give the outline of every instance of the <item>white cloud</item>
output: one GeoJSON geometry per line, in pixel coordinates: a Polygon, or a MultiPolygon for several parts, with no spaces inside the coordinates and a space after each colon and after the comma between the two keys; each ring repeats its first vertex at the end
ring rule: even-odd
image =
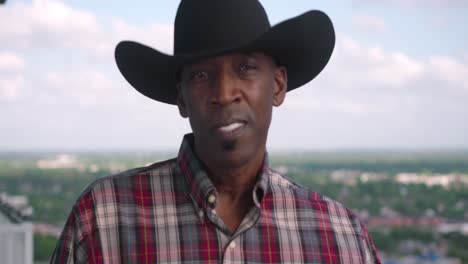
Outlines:
{"type": "MultiPolygon", "coordinates": [[[[9,40],[0,44],[0,50],[21,51],[17,54],[27,54],[28,62],[14,52],[0,52],[0,102],[13,102],[0,110],[1,126],[11,128],[10,136],[0,142],[0,146],[44,147],[108,148],[125,146],[131,148],[167,146],[177,147],[182,134],[189,129],[187,121],[180,118],[175,107],[155,102],[139,94],[120,76],[112,58],[114,44],[123,39],[135,40],[167,53],[172,53],[173,26],[155,23],[138,28],[124,20],[97,17],[90,12],[73,8],[58,0],[44,1],[34,0],[27,4],[14,2],[0,9],[0,17],[9,23],[0,23],[0,38],[9,40]],[[14,74],[2,74],[4,67],[15,69],[14,74]],[[28,131],[28,135],[21,138],[19,131],[28,131]],[[73,49],[67,55],[61,49],[73,49]],[[105,63],[95,63],[91,59],[99,59],[105,63]],[[49,60],[44,65],[44,57],[49,60]]],[[[368,46],[339,32],[335,52],[327,68],[311,83],[287,96],[285,104],[275,116],[272,144],[276,146],[295,147],[359,146],[368,147],[397,144],[410,146],[451,142],[467,142],[467,126],[458,128],[464,122],[452,121],[468,116],[466,105],[468,93],[453,92],[467,83],[468,59],[448,57],[415,58],[412,54],[368,46]],[[294,138],[284,137],[296,130],[294,138]]],[[[361,18],[373,31],[386,30],[385,22],[371,17],[366,21],[361,18]]]]}
{"type": "Polygon", "coordinates": [[[440,8],[449,7],[449,8],[456,7],[468,6],[468,2],[461,0],[351,0],[357,4],[369,4],[376,5],[381,4],[398,6],[407,7],[416,7],[420,8],[420,7],[424,8],[429,7],[436,7],[440,8]]]}
{"type": "Polygon", "coordinates": [[[167,52],[172,52],[172,25],[155,24],[147,28],[136,28],[120,20],[111,21],[110,27],[105,24],[92,13],[72,7],[59,0],[34,0],[29,3],[13,3],[4,8],[0,8],[0,17],[9,23],[0,23],[0,39],[5,40],[0,47],[30,49],[45,49],[49,50],[60,49],[70,49],[87,53],[95,60],[111,61],[115,45],[122,39],[135,39],[155,46],[167,52]]]}
{"type": "Polygon", "coordinates": [[[101,107],[111,102],[115,102],[116,97],[114,94],[113,87],[115,87],[115,83],[102,73],[96,70],[95,71],[89,70],[80,70],[82,71],[68,72],[50,72],[45,75],[44,82],[44,86],[47,87],[49,93],[54,94],[54,98],[58,98],[60,100],[65,100],[72,104],[76,104],[80,106],[93,106],[100,105],[101,107]]]}
{"type": "Polygon", "coordinates": [[[301,91],[296,91],[287,95],[284,105],[281,107],[294,111],[324,112],[345,113],[355,115],[366,115],[370,113],[381,113],[388,112],[391,110],[388,105],[380,105],[377,109],[375,106],[375,102],[366,102],[355,96],[354,98],[348,96],[343,92],[337,92],[337,89],[334,89],[332,84],[329,84],[325,87],[322,85],[320,91],[318,87],[314,87],[313,83],[308,84],[301,88],[301,91]]]}
{"type": "Polygon", "coordinates": [[[72,7],[59,0],[33,0],[29,2],[14,2],[0,9],[0,17],[9,23],[0,23],[0,39],[4,40],[0,45],[0,78],[2,82],[2,98],[17,98],[21,89],[26,88],[28,96],[36,96],[48,103],[55,101],[66,101],[84,106],[99,105],[109,101],[128,100],[128,97],[118,96],[112,89],[124,86],[128,90],[133,89],[120,76],[118,83],[113,81],[117,75],[110,75],[118,72],[113,59],[114,48],[118,41],[125,39],[138,41],[156,48],[168,53],[172,53],[172,36],[173,26],[155,23],[139,28],[124,21],[107,17],[99,18],[91,12],[72,7]],[[22,80],[42,76],[41,89],[30,87],[22,87],[19,77],[4,76],[7,70],[16,72],[25,70],[26,66],[30,67],[29,75],[21,76],[22,80]],[[10,50],[23,51],[30,56],[30,65],[14,52],[1,52],[1,48],[10,50]],[[107,100],[97,100],[104,96],[107,100]],[[43,91],[52,90],[48,94],[43,91]],[[48,64],[43,64],[45,58],[48,64]],[[106,62],[96,64],[95,62],[106,62]]]}
{"type": "Polygon", "coordinates": [[[21,76],[20,75],[16,75],[16,76],[8,78],[0,78],[0,101],[6,102],[13,101],[19,97],[26,84],[26,83],[25,79],[21,76]]]}
{"type": "Polygon", "coordinates": [[[142,28],[131,25],[120,19],[121,20],[113,20],[113,27],[115,34],[119,40],[131,40],[136,41],[148,46],[156,48],[159,50],[168,54],[172,54],[173,50],[173,25],[165,24],[153,24],[148,27],[142,28]]]}
{"type": "Polygon", "coordinates": [[[13,101],[18,98],[21,94],[25,86],[26,82],[24,76],[24,71],[26,67],[26,62],[19,56],[13,52],[3,51],[2,53],[0,50],[0,102],[9,102],[13,101]]]}
{"type": "Polygon", "coordinates": [[[358,86],[377,87],[402,87],[406,84],[419,78],[423,75],[425,68],[424,64],[400,52],[386,52],[378,47],[367,47],[360,44],[351,38],[345,37],[344,36],[338,39],[335,52],[329,67],[341,78],[334,79],[340,87],[354,87],[358,86]]]}
{"type": "Polygon", "coordinates": [[[468,81],[468,61],[451,57],[433,57],[418,59],[404,52],[386,50],[379,47],[370,47],[342,34],[338,34],[336,50],[325,70],[314,81],[287,95],[285,104],[275,112],[270,140],[275,148],[290,149],[292,145],[300,149],[335,148],[377,148],[381,147],[422,148],[462,148],[467,146],[468,134],[468,127],[465,121],[468,117],[468,109],[466,105],[468,93],[460,90],[468,81]],[[294,137],[283,138],[287,131],[294,131],[294,137]]]}
{"type": "Polygon", "coordinates": [[[24,70],[26,67],[26,62],[19,56],[12,52],[1,52],[0,50],[0,72],[15,72],[24,70]]]}
{"type": "Polygon", "coordinates": [[[362,15],[357,15],[352,17],[352,23],[359,29],[363,31],[371,32],[382,33],[387,31],[387,26],[384,20],[381,18],[375,16],[360,14],[362,15]]]}
{"type": "Polygon", "coordinates": [[[420,60],[413,58],[407,54],[396,51],[388,51],[378,47],[368,47],[349,37],[342,37],[338,39],[336,50],[329,64],[317,79],[288,95],[284,107],[293,111],[304,111],[318,113],[352,116],[366,118],[389,115],[401,116],[400,122],[407,123],[411,121],[404,121],[407,117],[407,112],[418,112],[429,105],[433,109],[440,107],[463,113],[460,109],[459,101],[468,100],[468,93],[462,95],[458,92],[460,87],[466,86],[468,75],[468,62],[458,61],[449,57],[436,57],[420,60]],[[433,97],[438,97],[437,105],[432,103],[433,97]]]}
{"type": "Polygon", "coordinates": [[[429,59],[429,64],[431,68],[431,72],[438,78],[441,80],[449,82],[456,86],[461,87],[468,89],[468,65],[463,64],[449,57],[438,56],[434,56],[429,59]]]}
{"type": "Polygon", "coordinates": [[[31,49],[32,48],[85,48],[93,50],[98,55],[106,49],[104,39],[105,33],[94,15],[85,11],[72,8],[60,1],[54,0],[34,0],[30,3],[13,3],[7,7],[0,9],[0,15],[3,21],[8,21],[8,23],[0,23],[0,39],[5,40],[2,45],[10,47],[31,49]]]}
{"type": "Polygon", "coordinates": [[[1,45],[10,48],[20,48],[28,50],[41,49],[49,50],[60,49],[84,50],[92,56],[99,58],[111,56],[114,43],[109,42],[109,34],[103,27],[96,17],[91,13],[86,11],[73,8],[57,0],[34,0],[30,3],[13,3],[7,7],[0,9],[0,15],[3,21],[8,21],[8,23],[0,23],[0,39],[5,40],[1,45]]]}

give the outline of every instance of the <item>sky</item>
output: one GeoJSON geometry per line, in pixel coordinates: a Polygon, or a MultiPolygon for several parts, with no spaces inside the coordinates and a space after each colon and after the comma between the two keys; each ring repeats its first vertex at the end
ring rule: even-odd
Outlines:
{"type": "MultiPolygon", "coordinates": [[[[379,150],[383,149],[414,150],[451,150],[468,149],[468,26],[468,1],[456,0],[359,0],[325,1],[296,0],[292,1],[260,0],[268,14],[273,25],[312,9],[319,9],[328,14],[334,23],[337,42],[329,64],[315,80],[287,94],[284,105],[274,109],[268,144],[269,150],[379,150]]],[[[59,150],[142,150],[161,151],[178,149],[183,135],[190,132],[188,120],[180,117],[176,107],[156,102],[140,94],[126,82],[116,67],[113,55],[115,45],[122,40],[134,40],[169,54],[172,54],[173,22],[179,1],[130,1],[36,0],[28,1],[8,0],[5,5],[0,6],[0,151],[59,150]]]]}

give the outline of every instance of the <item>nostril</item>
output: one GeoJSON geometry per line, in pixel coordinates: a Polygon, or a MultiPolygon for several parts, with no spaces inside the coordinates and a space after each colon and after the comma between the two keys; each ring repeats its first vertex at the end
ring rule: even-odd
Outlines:
{"type": "Polygon", "coordinates": [[[211,99],[211,103],[217,105],[227,105],[233,103],[239,103],[241,100],[241,95],[238,89],[231,84],[230,85],[226,85],[220,86],[218,90],[212,94],[211,99]]]}

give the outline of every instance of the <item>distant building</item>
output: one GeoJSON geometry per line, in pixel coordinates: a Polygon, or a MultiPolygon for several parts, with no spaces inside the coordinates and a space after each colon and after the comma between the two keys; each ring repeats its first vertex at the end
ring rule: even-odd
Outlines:
{"type": "Polygon", "coordinates": [[[78,169],[82,170],[84,169],[84,165],[80,163],[78,159],[74,155],[62,154],[58,154],[54,159],[50,159],[38,160],[36,163],[37,168],[44,169],[78,169]]]}
{"type": "Polygon", "coordinates": [[[438,257],[432,258],[434,259],[429,258],[425,258],[420,256],[413,255],[411,256],[407,256],[399,258],[386,258],[388,259],[383,258],[383,263],[400,264],[462,264],[461,260],[456,258],[438,257]]]}
{"type": "Polygon", "coordinates": [[[388,175],[386,173],[368,172],[363,172],[359,170],[339,169],[337,170],[333,170],[330,175],[331,180],[335,182],[338,182],[353,186],[354,185],[358,182],[358,180],[365,183],[365,182],[376,181],[380,181],[388,179],[388,175]]]}
{"type": "Polygon", "coordinates": [[[23,196],[10,196],[5,193],[0,193],[0,262],[3,264],[33,264],[33,225],[28,220],[32,213],[32,208],[28,206],[27,199],[23,196]]]}
{"type": "Polygon", "coordinates": [[[357,180],[360,176],[362,171],[356,170],[338,169],[340,170],[335,170],[331,172],[330,177],[333,182],[338,182],[346,184],[351,186],[356,184],[357,180]]]}
{"type": "Polygon", "coordinates": [[[464,235],[468,235],[468,222],[463,222],[451,221],[449,222],[445,222],[441,224],[438,226],[437,231],[441,233],[450,233],[454,232],[461,233],[464,235]]]}
{"type": "Polygon", "coordinates": [[[406,227],[429,227],[436,228],[440,226],[441,224],[445,222],[445,219],[438,217],[411,217],[399,216],[389,217],[383,216],[381,217],[370,217],[367,221],[367,225],[370,229],[382,227],[389,227],[393,228],[406,227]]]}
{"type": "Polygon", "coordinates": [[[46,223],[35,223],[34,226],[34,234],[39,234],[45,236],[50,236],[58,238],[61,234],[63,227],[64,226],[59,226],[53,225],[46,223]]]}
{"type": "Polygon", "coordinates": [[[440,185],[448,189],[453,185],[459,184],[463,184],[468,185],[468,175],[464,174],[429,174],[407,173],[399,173],[396,177],[396,181],[403,184],[424,184],[428,186],[440,185]]]}

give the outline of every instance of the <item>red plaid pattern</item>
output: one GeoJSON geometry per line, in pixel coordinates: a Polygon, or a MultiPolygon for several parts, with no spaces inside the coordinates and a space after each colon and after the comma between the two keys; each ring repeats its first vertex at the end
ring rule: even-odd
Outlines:
{"type": "Polygon", "coordinates": [[[186,135],[177,158],[97,180],[86,189],[74,205],[50,263],[380,263],[376,249],[366,229],[353,212],[334,201],[318,193],[310,191],[287,178],[269,169],[267,157],[252,194],[255,206],[251,208],[236,231],[232,234],[215,212],[216,203],[210,203],[208,197],[218,194],[191,148],[194,136],[186,135]]]}

